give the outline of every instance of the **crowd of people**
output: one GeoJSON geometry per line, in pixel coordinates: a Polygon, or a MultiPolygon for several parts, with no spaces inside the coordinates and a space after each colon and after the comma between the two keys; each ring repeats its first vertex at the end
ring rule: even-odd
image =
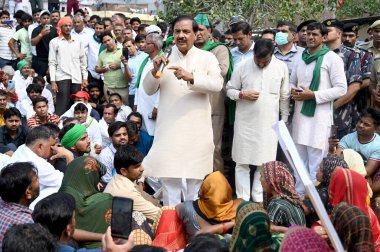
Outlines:
{"type": "Polygon", "coordinates": [[[225,33],[215,29],[207,15],[179,16],[170,23],[145,24],[138,18],[116,13],[111,18],[94,15],[77,7],[64,16],[51,5],[49,10],[37,9],[38,2],[33,0],[32,12],[2,10],[0,17],[0,251],[180,251],[330,251],[334,248],[312,198],[307,194],[299,176],[280,147],[272,125],[280,120],[284,121],[292,137],[302,161],[346,251],[380,251],[380,113],[377,109],[380,96],[380,20],[374,22],[368,30],[368,38],[358,39],[359,24],[330,19],[322,21],[306,20],[297,26],[289,21],[279,21],[275,28],[263,30],[260,35],[253,35],[251,26],[239,16],[233,17],[225,33]],[[113,238],[111,222],[114,196],[133,199],[130,237],[126,240],[113,238]],[[226,164],[232,161],[234,168],[226,164]]]}

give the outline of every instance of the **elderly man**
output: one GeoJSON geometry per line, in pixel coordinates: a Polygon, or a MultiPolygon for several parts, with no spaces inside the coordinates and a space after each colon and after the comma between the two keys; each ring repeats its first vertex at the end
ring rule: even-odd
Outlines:
{"type": "Polygon", "coordinates": [[[71,36],[72,25],[72,21],[70,17],[63,17],[58,24],[58,32],[59,36],[50,41],[49,48],[49,69],[52,88],[52,91],[57,93],[56,100],[56,115],[62,115],[70,106],[70,95],[75,93],[88,85],[87,78],[88,75],[87,70],[87,61],[85,51],[82,42],[77,37],[71,36]]]}
{"type": "Polygon", "coordinates": [[[82,43],[83,46],[87,56],[87,54],[89,47],[89,41],[92,39],[94,32],[92,29],[85,27],[84,21],[82,16],[80,15],[75,15],[73,19],[73,29],[71,30],[71,34],[73,37],[77,36],[82,43]]]}
{"type": "Polygon", "coordinates": [[[202,179],[212,171],[214,149],[212,135],[211,109],[209,97],[210,93],[218,92],[222,89],[223,81],[218,61],[213,54],[194,47],[198,26],[192,18],[187,16],[179,16],[173,22],[174,39],[176,43],[169,58],[162,55],[154,58],[154,69],[145,76],[143,83],[146,94],[151,95],[160,90],[160,114],[157,119],[154,144],[143,162],[147,175],[161,177],[163,186],[163,201],[164,205],[174,206],[181,202],[181,191],[182,179],[186,179],[186,187],[183,200],[194,200],[197,195],[202,179]],[[160,76],[157,73],[162,62],[168,64],[160,76]]]}
{"type": "Polygon", "coordinates": [[[237,102],[232,153],[232,158],[236,163],[235,174],[236,196],[247,201],[250,200],[250,165],[256,166],[252,188],[252,197],[255,202],[263,202],[263,190],[260,181],[260,166],[264,163],[276,159],[277,138],[271,127],[279,118],[279,111],[283,120],[287,122],[289,111],[289,96],[288,69],[285,63],[273,56],[274,46],[270,40],[265,39],[261,39],[255,42],[253,59],[242,62],[235,70],[230,81],[227,86],[227,94],[232,100],[236,100],[237,102]]]}

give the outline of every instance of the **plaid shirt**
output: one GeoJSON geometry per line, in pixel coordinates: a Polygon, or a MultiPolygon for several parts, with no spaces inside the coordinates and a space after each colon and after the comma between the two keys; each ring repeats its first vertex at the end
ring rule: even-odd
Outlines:
{"type": "Polygon", "coordinates": [[[15,203],[9,202],[5,202],[0,200],[0,249],[2,245],[2,242],[5,232],[14,225],[28,223],[33,223],[32,216],[32,210],[22,205],[15,203]]]}
{"type": "MultiPolygon", "coordinates": [[[[27,120],[27,124],[29,128],[33,128],[38,126],[42,124],[41,121],[41,120],[36,114],[32,116],[27,120]]],[[[57,115],[48,113],[47,117],[47,121],[48,123],[52,123],[58,125],[60,121],[60,117],[57,115]]]]}

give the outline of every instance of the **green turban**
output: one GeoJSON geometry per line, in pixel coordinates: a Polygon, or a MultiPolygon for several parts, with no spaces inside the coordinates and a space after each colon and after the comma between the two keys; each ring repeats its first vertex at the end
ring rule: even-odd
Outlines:
{"type": "Polygon", "coordinates": [[[167,48],[168,47],[172,44],[172,43],[174,39],[174,37],[173,36],[169,36],[169,38],[168,36],[165,42],[167,48]]]}
{"type": "Polygon", "coordinates": [[[22,68],[26,66],[30,66],[29,67],[31,66],[29,62],[30,61],[24,60],[23,60],[17,63],[17,69],[21,71],[22,68]]]}
{"type": "Polygon", "coordinates": [[[75,124],[75,126],[68,131],[66,133],[63,137],[61,141],[62,146],[66,148],[67,149],[69,149],[74,146],[77,142],[86,132],[86,128],[84,125],[80,124],[75,124]]]}
{"type": "Polygon", "coordinates": [[[195,20],[197,24],[206,26],[207,27],[211,27],[210,23],[206,14],[197,14],[194,19],[195,20]]]}

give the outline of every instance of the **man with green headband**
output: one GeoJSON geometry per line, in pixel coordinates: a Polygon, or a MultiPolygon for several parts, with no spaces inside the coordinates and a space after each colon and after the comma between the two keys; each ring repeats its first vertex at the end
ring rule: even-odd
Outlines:
{"type": "Polygon", "coordinates": [[[214,171],[219,170],[223,172],[224,163],[222,156],[222,139],[225,116],[225,107],[224,103],[226,95],[226,84],[231,76],[233,68],[233,62],[231,54],[229,50],[225,44],[219,42],[215,44],[211,39],[212,28],[206,14],[198,14],[194,19],[198,25],[198,30],[196,34],[195,46],[200,49],[209,51],[215,55],[219,63],[219,67],[221,68],[221,74],[224,79],[223,88],[220,92],[211,94],[210,99],[212,114],[213,138],[215,147],[214,154],[213,165],[214,171]]]}
{"type": "Polygon", "coordinates": [[[59,135],[60,140],[63,147],[64,147],[72,152],[73,152],[75,158],[78,157],[82,156],[86,153],[90,153],[91,149],[90,142],[90,140],[86,131],[86,127],[84,125],[80,124],[68,124],[62,129],[59,135]]]}
{"type": "MultiPolygon", "coordinates": [[[[316,173],[323,158],[327,154],[328,148],[328,139],[330,136],[331,125],[333,125],[333,101],[345,95],[347,91],[347,81],[345,75],[343,62],[341,58],[324,44],[328,31],[325,25],[316,22],[307,25],[307,35],[306,40],[307,46],[302,55],[302,60],[298,60],[294,66],[290,79],[291,93],[292,97],[295,101],[295,107],[292,125],[292,136],[304,165],[308,168],[313,183],[316,183],[316,173]]],[[[305,194],[305,190],[296,172],[296,189],[301,195],[305,194]]]]}
{"type": "Polygon", "coordinates": [[[33,82],[33,78],[35,74],[34,70],[31,68],[31,64],[28,60],[23,60],[17,63],[17,70],[14,75],[12,80],[14,80],[15,84],[15,90],[16,94],[21,95],[19,94],[25,93],[27,86],[33,82]]]}

